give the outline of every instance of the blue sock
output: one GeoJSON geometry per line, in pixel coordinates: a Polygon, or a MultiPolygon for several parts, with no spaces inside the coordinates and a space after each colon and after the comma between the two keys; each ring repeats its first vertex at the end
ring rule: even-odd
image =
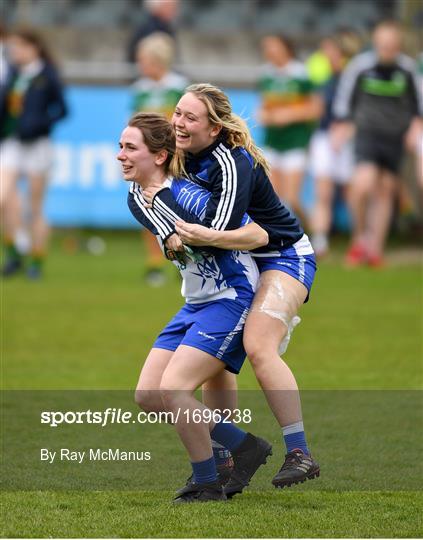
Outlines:
{"type": "Polygon", "coordinates": [[[212,448],[216,466],[223,465],[221,464],[227,463],[226,462],[231,455],[230,451],[215,441],[212,440],[212,448]]]}
{"type": "Polygon", "coordinates": [[[306,442],[303,423],[302,421],[282,427],[283,435],[288,453],[295,449],[301,449],[305,454],[309,455],[310,453],[306,442]]]}
{"type": "Polygon", "coordinates": [[[217,475],[215,461],[213,456],[206,460],[199,462],[191,462],[194,478],[195,483],[209,483],[213,482],[217,480],[217,475]]]}
{"type": "Polygon", "coordinates": [[[237,427],[231,423],[222,421],[218,423],[217,422],[210,434],[211,438],[232,452],[238,448],[244,440],[247,434],[242,430],[237,427]]]}

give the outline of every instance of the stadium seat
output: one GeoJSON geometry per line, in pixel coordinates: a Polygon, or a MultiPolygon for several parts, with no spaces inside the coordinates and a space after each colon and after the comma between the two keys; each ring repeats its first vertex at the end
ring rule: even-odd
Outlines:
{"type": "Polygon", "coordinates": [[[266,9],[260,9],[257,14],[256,25],[260,32],[282,32],[290,35],[295,33],[302,32],[311,24],[315,16],[316,7],[313,2],[306,0],[299,2],[287,0],[279,3],[272,4],[266,9]]]}
{"type": "Polygon", "coordinates": [[[72,0],[55,0],[53,3],[45,0],[35,0],[29,4],[31,24],[38,25],[43,25],[66,24],[68,21],[72,6],[72,0]]]}

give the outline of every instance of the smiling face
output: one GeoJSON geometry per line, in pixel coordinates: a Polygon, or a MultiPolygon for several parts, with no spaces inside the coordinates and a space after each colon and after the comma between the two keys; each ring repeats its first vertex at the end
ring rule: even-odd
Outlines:
{"type": "Polygon", "coordinates": [[[156,153],[152,153],[144,142],[144,138],[141,130],[136,127],[127,126],[122,132],[119,144],[120,148],[117,158],[121,163],[124,180],[129,181],[134,181],[146,187],[153,180],[158,180],[158,176],[165,177],[164,165],[167,155],[166,149],[156,153]]]}
{"type": "Polygon", "coordinates": [[[208,113],[206,105],[192,93],[187,93],[179,100],[172,118],[172,123],[174,127],[176,135],[176,145],[178,149],[195,154],[210,146],[216,139],[222,127],[211,124],[208,117],[208,113]]]}

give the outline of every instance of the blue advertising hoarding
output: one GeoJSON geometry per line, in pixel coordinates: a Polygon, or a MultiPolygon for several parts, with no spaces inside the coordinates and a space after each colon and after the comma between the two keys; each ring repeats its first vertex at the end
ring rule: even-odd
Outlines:
{"type": "MultiPolygon", "coordinates": [[[[122,179],[117,158],[119,136],[131,113],[130,108],[131,95],[128,88],[116,87],[76,87],[67,88],[67,99],[70,111],[69,117],[59,124],[54,133],[55,157],[46,202],[47,218],[52,226],[62,227],[132,228],[137,226],[126,205],[127,185],[122,179]]],[[[246,90],[227,90],[235,113],[247,120],[255,140],[260,144],[262,137],[261,129],[256,124],[254,116],[258,106],[258,96],[255,92],[246,90]]],[[[312,183],[307,176],[304,188],[303,198],[305,206],[309,207],[312,201],[312,183]]]]}

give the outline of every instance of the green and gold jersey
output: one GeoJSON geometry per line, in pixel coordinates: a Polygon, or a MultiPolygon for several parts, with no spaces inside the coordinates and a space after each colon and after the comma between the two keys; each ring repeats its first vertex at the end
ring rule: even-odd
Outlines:
{"type": "Polygon", "coordinates": [[[159,81],[144,77],[136,81],[132,87],[133,97],[132,108],[133,112],[146,112],[150,111],[164,114],[169,120],[172,116],[176,105],[183,94],[188,82],[184,77],[176,73],[170,72],[159,81]]]}
{"type": "MultiPolygon", "coordinates": [[[[313,85],[308,76],[305,66],[298,61],[293,60],[280,69],[267,63],[263,68],[263,72],[258,85],[263,107],[267,110],[275,109],[286,106],[290,107],[302,104],[309,98],[314,89],[313,85]]],[[[315,123],[313,122],[302,122],[281,126],[265,126],[265,146],[281,152],[299,148],[307,148],[315,123]]]]}

